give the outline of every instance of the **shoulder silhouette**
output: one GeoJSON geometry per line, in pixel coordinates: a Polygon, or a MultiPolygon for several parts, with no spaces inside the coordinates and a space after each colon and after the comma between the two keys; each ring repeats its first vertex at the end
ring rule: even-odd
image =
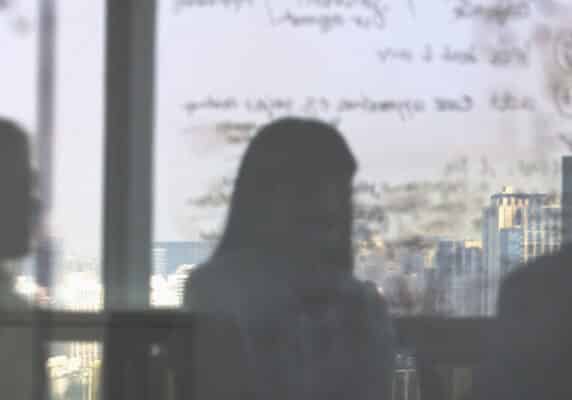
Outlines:
{"type": "Polygon", "coordinates": [[[0,277],[0,370],[0,388],[3,398],[19,400],[31,400],[34,388],[33,384],[34,368],[33,345],[34,335],[31,327],[14,326],[6,323],[7,315],[29,310],[28,304],[15,293],[13,279],[5,264],[8,260],[12,261],[25,256],[29,249],[33,209],[31,174],[28,145],[25,133],[16,124],[0,118],[0,277]]]}
{"type": "Polygon", "coordinates": [[[499,296],[497,323],[491,339],[491,351],[485,366],[480,373],[477,388],[478,399],[496,400],[559,399],[572,398],[572,388],[569,381],[569,369],[572,352],[572,291],[569,286],[572,275],[572,247],[566,246],[558,253],[539,258],[511,274],[502,284],[499,296]]]}
{"type": "Polygon", "coordinates": [[[0,239],[0,259],[6,259],[22,257],[29,251],[31,223],[30,218],[32,214],[31,175],[27,138],[21,128],[9,121],[0,119],[0,190],[2,194],[0,198],[0,220],[2,221],[1,230],[2,235],[0,239]]]}
{"type": "MultiPolygon", "coordinates": [[[[358,282],[354,277],[351,239],[352,213],[351,192],[356,163],[343,137],[333,128],[318,121],[286,118],[263,127],[248,147],[239,170],[225,230],[219,245],[209,262],[195,270],[186,287],[185,305],[188,311],[224,318],[237,336],[238,350],[212,353],[196,359],[198,369],[204,357],[218,359],[218,365],[241,365],[239,391],[255,398],[292,399],[389,399],[394,356],[392,329],[385,304],[374,285],[358,282]],[[228,361],[227,353],[242,358],[239,363],[228,361]]],[[[205,342],[211,343],[217,339],[204,334],[210,339],[193,344],[193,348],[205,348],[205,342]]],[[[219,375],[220,385],[235,378],[219,375]]]]}

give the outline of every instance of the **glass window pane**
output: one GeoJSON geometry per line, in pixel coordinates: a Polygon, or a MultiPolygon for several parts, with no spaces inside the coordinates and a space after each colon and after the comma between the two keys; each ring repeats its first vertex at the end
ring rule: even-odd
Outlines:
{"type": "MultiPolygon", "coordinates": [[[[0,64],[0,85],[2,89],[0,95],[0,118],[11,122],[19,126],[23,131],[19,135],[24,134],[30,148],[31,164],[37,165],[37,152],[35,146],[37,139],[36,131],[37,93],[37,47],[38,35],[35,28],[38,24],[36,7],[31,2],[5,2],[0,7],[0,52],[2,60],[0,64]]],[[[35,275],[34,260],[30,256],[7,261],[0,254],[0,264],[5,272],[12,280],[13,290],[29,302],[34,301],[35,275]]],[[[16,170],[22,166],[4,166],[8,173],[17,174],[16,170]]],[[[5,241],[13,232],[1,231],[0,236],[5,241]]],[[[17,150],[2,149],[6,151],[2,158],[17,150]]],[[[21,225],[24,221],[14,221],[21,225]]],[[[1,134],[6,135],[7,131],[1,134]]]]}
{"type": "Polygon", "coordinates": [[[55,342],[51,344],[49,357],[47,361],[47,372],[49,388],[49,399],[54,400],[96,400],[101,399],[102,357],[102,348],[100,343],[96,342],[55,342]]]}
{"type": "Polygon", "coordinates": [[[55,108],[54,176],[54,207],[51,220],[53,255],[51,306],[72,311],[94,311],[102,308],[103,296],[101,281],[101,241],[103,162],[104,49],[105,1],[56,1],[55,108]]]}
{"type": "MultiPolygon", "coordinates": [[[[0,118],[15,123],[24,130],[29,142],[33,173],[31,187],[22,202],[33,196],[32,209],[11,227],[24,226],[32,219],[33,225],[30,255],[13,260],[0,251],[0,334],[2,345],[3,394],[11,398],[29,398],[10,395],[9,386],[30,395],[37,387],[36,374],[41,363],[40,344],[45,337],[35,330],[36,314],[15,311],[31,310],[30,304],[69,310],[93,311],[101,309],[102,295],[100,274],[102,175],[104,1],[0,1],[0,118]],[[49,149],[53,158],[53,175],[49,181],[45,161],[49,149]],[[53,140],[43,139],[50,130],[50,120],[53,121],[53,140]],[[52,194],[52,208],[43,190],[45,185],[52,194]],[[5,366],[5,360],[10,360],[10,367],[5,366]]],[[[58,347],[48,361],[55,388],[68,387],[66,374],[71,373],[76,386],[91,380],[89,368],[94,368],[99,350],[92,346],[58,347]]],[[[22,177],[18,172],[19,165],[2,172],[14,175],[8,177],[9,188],[2,180],[2,199],[11,198],[6,194],[16,190],[22,177]]],[[[0,236],[2,244],[11,241],[13,232],[7,232],[5,219],[10,212],[3,212],[0,236]]],[[[2,168],[6,168],[5,160],[10,158],[11,150],[4,147],[1,153],[2,168]]],[[[53,397],[96,399],[82,388],[84,397],[53,397]]],[[[2,139],[8,133],[2,124],[2,139]]],[[[3,211],[7,211],[6,202],[0,202],[3,211]]]]}
{"type": "Polygon", "coordinates": [[[415,357],[411,351],[400,350],[396,355],[395,372],[393,379],[393,387],[392,400],[420,400],[418,372],[415,357]]]}
{"type": "MultiPolygon", "coordinates": [[[[360,278],[374,281],[389,299],[396,313],[454,315],[494,315],[500,280],[512,269],[505,265],[508,256],[512,267],[541,255],[530,241],[530,230],[542,225],[543,210],[560,208],[561,158],[568,150],[569,88],[563,79],[570,70],[567,27],[548,8],[502,23],[482,17],[461,18],[452,3],[401,2],[376,13],[364,6],[326,8],[325,3],[267,2],[206,3],[179,1],[176,6],[160,1],[157,62],[155,250],[164,242],[191,243],[213,248],[220,234],[240,157],[253,133],[266,122],[288,115],[316,117],[340,127],[361,164],[355,182],[355,271],[360,278]],[[467,268],[468,253],[478,254],[478,268],[467,268]]],[[[156,282],[175,273],[176,267],[166,270],[158,249],[155,264],[156,282]]],[[[188,257],[183,264],[195,264],[201,260],[188,257]]]]}
{"type": "Polygon", "coordinates": [[[40,199],[41,221],[35,232],[46,232],[47,243],[38,234],[34,251],[50,257],[33,257],[11,262],[10,271],[13,275],[16,290],[31,301],[40,300],[44,304],[59,308],[92,310],[100,307],[102,297],[100,279],[103,128],[103,91],[104,1],[40,2],[9,1],[0,3],[0,40],[2,55],[0,83],[3,89],[0,95],[0,117],[12,120],[24,129],[29,136],[33,163],[37,178],[35,190],[39,191],[46,171],[39,156],[50,148],[53,160],[52,191],[53,208],[48,211],[46,199],[40,199]],[[53,118],[53,140],[41,141],[39,135],[49,133],[49,118],[53,118]],[[89,307],[78,301],[83,290],[89,291],[89,307]],[[52,37],[54,46],[52,50],[40,38],[52,37]],[[51,278],[43,266],[46,260],[51,260],[51,278]],[[49,298],[43,295],[50,280],[52,286],[49,298]],[[52,5],[41,13],[40,4],[52,5]],[[45,46],[45,52],[40,52],[40,46],[45,46]]]}

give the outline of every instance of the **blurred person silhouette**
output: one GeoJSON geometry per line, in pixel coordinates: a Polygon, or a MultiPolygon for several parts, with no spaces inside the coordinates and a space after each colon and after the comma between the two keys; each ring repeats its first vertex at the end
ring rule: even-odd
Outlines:
{"type": "Polygon", "coordinates": [[[572,291],[570,287],[572,280],[572,248],[569,244],[557,253],[541,257],[518,269],[508,276],[503,282],[500,290],[496,323],[490,338],[489,351],[482,367],[478,369],[474,399],[485,400],[572,399],[572,385],[570,379],[570,361],[572,357],[572,291]]]}
{"type": "Polygon", "coordinates": [[[11,121],[0,119],[0,259],[0,392],[3,399],[31,399],[33,394],[32,376],[35,370],[33,366],[33,342],[34,338],[32,327],[13,326],[5,323],[8,315],[12,315],[30,310],[28,303],[14,292],[13,272],[9,267],[14,261],[23,257],[28,253],[31,239],[32,219],[35,202],[32,195],[32,173],[30,165],[28,142],[24,131],[11,121]]]}
{"type": "Polygon", "coordinates": [[[385,302],[373,284],[360,282],[354,276],[351,238],[352,224],[352,182],[357,164],[344,139],[333,127],[314,120],[283,118],[263,127],[248,146],[239,169],[225,229],[219,245],[210,260],[193,271],[186,285],[184,307],[198,317],[192,340],[192,395],[198,399],[243,398],[304,400],[335,399],[390,399],[394,359],[393,331],[385,302]]]}
{"type": "Polygon", "coordinates": [[[31,220],[33,204],[31,185],[32,175],[30,166],[28,145],[25,133],[16,125],[9,121],[0,119],[0,187],[2,191],[0,198],[0,261],[4,264],[0,270],[1,300],[0,305],[1,309],[19,309],[26,307],[26,303],[14,293],[11,272],[7,265],[9,261],[19,259],[27,255],[29,250],[32,224],[31,220]]]}

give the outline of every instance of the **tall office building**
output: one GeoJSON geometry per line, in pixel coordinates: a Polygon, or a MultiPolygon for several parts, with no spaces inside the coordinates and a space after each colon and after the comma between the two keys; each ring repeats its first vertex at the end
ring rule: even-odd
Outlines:
{"type": "Polygon", "coordinates": [[[164,276],[160,274],[154,274],[151,278],[151,305],[154,307],[168,307],[166,308],[180,307],[183,303],[186,282],[190,275],[194,265],[186,264],[178,267],[175,273],[164,276]]]}
{"type": "Polygon", "coordinates": [[[205,241],[181,241],[179,242],[158,242],[154,243],[153,250],[154,273],[166,276],[176,273],[178,268],[183,265],[189,265],[198,264],[206,261],[214,249],[214,243],[205,241]]]}
{"type": "Polygon", "coordinates": [[[193,265],[181,265],[172,277],[175,294],[175,298],[178,306],[182,305],[184,299],[184,295],[186,283],[190,276],[193,265]]]}
{"type": "Polygon", "coordinates": [[[524,238],[524,233],[522,229],[519,227],[507,228],[503,228],[499,230],[499,242],[500,274],[504,276],[517,266],[523,262],[523,255],[522,246],[524,238]]]}
{"type": "Polygon", "coordinates": [[[452,288],[455,314],[459,316],[473,316],[482,314],[482,306],[481,302],[483,286],[482,283],[482,271],[483,261],[482,242],[475,240],[466,240],[463,242],[462,255],[462,264],[453,277],[453,286],[452,288]]]}
{"type": "Polygon", "coordinates": [[[562,243],[565,244],[572,243],[572,156],[566,156],[562,158],[562,200],[561,198],[562,206],[562,243]]]}
{"type": "Polygon", "coordinates": [[[491,196],[490,205],[483,210],[483,242],[484,266],[486,277],[486,288],[484,292],[483,305],[487,315],[495,314],[498,292],[502,278],[519,264],[527,262],[541,255],[559,250],[561,242],[561,209],[560,204],[555,197],[542,193],[515,193],[511,187],[505,187],[501,192],[491,196]]]}
{"type": "Polygon", "coordinates": [[[478,279],[482,276],[482,247],[480,241],[464,240],[440,240],[437,245],[434,261],[434,267],[438,276],[437,280],[441,286],[437,311],[443,314],[461,316],[473,316],[481,313],[482,286],[478,279]]]}

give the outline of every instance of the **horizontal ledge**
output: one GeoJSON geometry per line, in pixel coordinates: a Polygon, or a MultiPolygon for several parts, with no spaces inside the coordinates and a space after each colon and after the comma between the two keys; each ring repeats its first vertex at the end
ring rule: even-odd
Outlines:
{"type": "MultiPolygon", "coordinates": [[[[151,341],[160,341],[167,338],[172,329],[183,328],[190,329],[198,317],[175,309],[168,310],[154,310],[103,312],[78,312],[58,311],[0,312],[0,326],[23,327],[39,327],[46,330],[46,337],[53,341],[94,340],[102,340],[105,334],[120,329],[137,329],[139,337],[146,336],[151,341]]],[[[394,322],[398,345],[403,348],[411,349],[426,362],[457,365],[471,365],[478,363],[487,347],[488,339],[494,324],[494,318],[450,318],[417,316],[415,317],[395,317],[394,322]]]]}

